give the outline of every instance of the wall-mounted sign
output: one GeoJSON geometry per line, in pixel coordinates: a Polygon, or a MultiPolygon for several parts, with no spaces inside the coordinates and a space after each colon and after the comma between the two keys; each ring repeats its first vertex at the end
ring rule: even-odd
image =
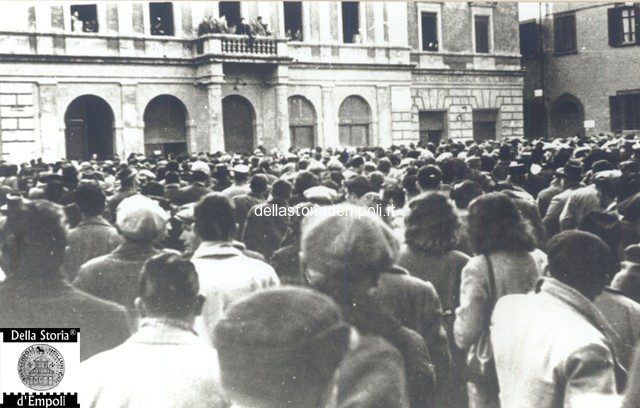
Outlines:
{"type": "Polygon", "coordinates": [[[583,124],[585,129],[591,129],[595,128],[595,120],[585,120],[583,124]]]}
{"type": "Polygon", "coordinates": [[[542,97],[543,95],[543,90],[541,89],[535,89],[534,92],[534,97],[542,97]]]}

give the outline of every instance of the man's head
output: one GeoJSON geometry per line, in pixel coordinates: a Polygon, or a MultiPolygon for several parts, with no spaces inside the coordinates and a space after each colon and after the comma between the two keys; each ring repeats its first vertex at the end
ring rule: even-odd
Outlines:
{"type": "Polygon", "coordinates": [[[347,201],[354,203],[359,203],[359,200],[367,193],[371,190],[369,181],[366,177],[362,176],[355,176],[344,181],[344,185],[346,189],[347,195],[347,201]]]}
{"type": "Polygon", "coordinates": [[[548,272],[553,277],[577,290],[591,300],[596,298],[610,281],[612,275],[615,271],[615,261],[608,246],[599,238],[595,235],[587,232],[576,230],[568,230],[555,236],[547,243],[548,267],[548,272]]]}
{"type": "Polygon", "coordinates": [[[2,250],[1,265],[6,275],[22,278],[45,280],[55,277],[63,263],[66,243],[66,230],[63,224],[63,216],[59,209],[52,203],[42,200],[37,200],[30,202],[23,202],[19,207],[15,209],[7,219],[1,233],[2,250]]]}
{"type": "Polygon", "coordinates": [[[128,241],[149,244],[156,242],[164,238],[166,231],[166,227],[169,217],[167,213],[163,210],[157,202],[145,196],[139,195],[134,195],[123,200],[116,209],[116,226],[120,234],[128,241]]]}
{"type": "Polygon", "coordinates": [[[580,162],[571,160],[566,163],[564,167],[556,171],[556,175],[560,177],[563,189],[569,188],[580,185],[582,167],[580,162]]]}
{"type": "Polygon", "coordinates": [[[222,383],[232,400],[240,405],[264,408],[299,407],[312,407],[319,406],[320,399],[329,386],[332,377],[348,348],[350,329],[341,316],[339,308],[330,298],[311,290],[293,287],[259,291],[234,303],[214,329],[214,344],[219,356],[222,383]]]}
{"type": "Polygon", "coordinates": [[[343,205],[337,207],[334,215],[315,215],[304,219],[302,229],[300,263],[311,285],[320,289],[326,282],[348,282],[355,285],[374,286],[380,273],[390,269],[398,250],[398,244],[391,231],[380,218],[373,215],[361,207],[343,205]]]}
{"type": "Polygon", "coordinates": [[[195,226],[195,230],[200,239],[204,241],[232,241],[236,229],[235,216],[235,210],[232,201],[226,196],[220,193],[210,193],[200,199],[194,208],[195,226]]]}
{"type": "Polygon", "coordinates": [[[242,184],[246,183],[249,177],[249,170],[250,170],[248,166],[239,164],[233,167],[234,181],[238,184],[242,184]]]}
{"type": "Polygon", "coordinates": [[[417,186],[422,192],[434,190],[438,190],[441,184],[442,179],[443,175],[439,167],[435,165],[427,165],[420,168],[417,175],[417,186]]]}
{"type": "Polygon", "coordinates": [[[106,196],[103,190],[98,183],[90,182],[85,183],[81,183],[76,190],[75,195],[75,204],[80,210],[84,217],[92,217],[100,215],[105,211],[106,205],[106,196]]]}
{"type": "Polygon", "coordinates": [[[292,192],[292,187],[290,183],[285,180],[277,180],[272,187],[271,194],[274,199],[289,200],[291,196],[292,192]]]}
{"type": "Polygon", "coordinates": [[[193,264],[188,260],[176,254],[164,253],[155,256],[146,261],[142,269],[139,284],[139,296],[135,302],[138,309],[144,317],[159,317],[185,320],[192,323],[196,316],[200,314],[205,298],[199,294],[199,282],[197,273],[193,264]]]}
{"type": "Polygon", "coordinates": [[[263,197],[267,195],[269,189],[269,185],[267,177],[263,174],[256,174],[251,178],[250,185],[250,189],[253,194],[259,196],[263,197]]]}

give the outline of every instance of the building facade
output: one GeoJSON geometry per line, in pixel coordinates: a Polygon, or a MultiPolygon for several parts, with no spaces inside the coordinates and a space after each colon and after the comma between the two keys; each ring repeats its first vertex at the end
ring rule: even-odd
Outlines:
{"type": "Polygon", "coordinates": [[[98,158],[142,152],[250,151],[258,145],[280,148],[322,146],[386,145],[446,139],[497,138],[523,136],[523,75],[520,64],[517,5],[513,3],[327,2],[126,2],[4,3],[0,23],[0,137],[3,158],[17,161],[29,157],[85,159],[95,154],[98,158]],[[235,34],[203,32],[203,19],[210,17],[222,22],[222,15],[235,34]],[[254,24],[259,16],[272,36],[250,36],[238,34],[246,24],[254,24]]]}
{"type": "Polygon", "coordinates": [[[524,94],[525,128],[527,137],[564,137],[587,133],[640,131],[640,41],[638,31],[640,24],[640,3],[595,3],[567,2],[545,4],[539,14],[539,18],[521,22],[520,29],[522,64],[525,70],[525,89],[524,94]]]}

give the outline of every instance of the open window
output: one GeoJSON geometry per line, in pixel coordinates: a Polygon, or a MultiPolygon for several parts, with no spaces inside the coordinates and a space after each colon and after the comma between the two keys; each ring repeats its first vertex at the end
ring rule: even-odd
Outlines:
{"type": "Polygon", "coordinates": [[[285,34],[287,38],[293,41],[303,41],[302,9],[302,2],[296,1],[284,1],[284,16],[285,34]]]}
{"type": "Polygon", "coordinates": [[[640,36],[637,34],[640,27],[640,5],[636,4],[627,6],[620,6],[608,9],[608,25],[609,45],[613,47],[636,44],[640,44],[640,36]]]}
{"type": "Polygon", "coordinates": [[[489,37],[490,23],[490,17],[486,15],[474,15],[475,41],[475,49],[476,53],[489,53],[490,51],[489,37]]]}
{"type": "Polygon", "coordinates": [[[173,4],[169,2],[153,2],[149,4],[149,9],[151,32],[152,35],[161,36],[174,36],[173,8],[173,4]]]}
{"type": "Polygon", "coordinates": [[[226,20],[228,27],[238,27],[241,21],[241,16],[240,1],[220,1],[219,4],[219,15],[221,18],[224,16],[226,20]]]}
{"type": "Polygon", "coordinates": [[[640,130],[640,91],[622,91],[614,95],[609,97],[610,108],[611,130],[619,132],[625,130],[640,130]]]}
{"type": "Polygon", "coordinates": [[[421,15],[422,51],[439,51],[438,26],[438,16],[436,12],[422,12],[421,15]]]}
{"type": "Polygon", "coordinates": [[[74,32],[98,32],[97,7],[95,4],[87,4],[83,5],[70,5],[71,21],[71,30],[74,32]]]}
{"type": "Polygon", "coordinates": [[[538,55],[538,24],[535,22],[522,23],[519,28],[520,36],[520,51],[523,58],[530,58],[534,57],[538,55]]]}
{"type": "Polygon", "coordinates": [[[359,20],[359,2],[347,1],[341,3],[342,7],[342,17],[343,39],[343,43],[354,43],[359,42],[360,33],[359,20]]]}

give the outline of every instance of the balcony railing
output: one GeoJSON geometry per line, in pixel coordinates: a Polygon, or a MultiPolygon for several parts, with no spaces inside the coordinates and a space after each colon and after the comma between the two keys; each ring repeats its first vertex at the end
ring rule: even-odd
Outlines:
{"type": "Polygon", "coordinates": [[[269,55],[277,56],[277,43],[275,39],[247,38],[232,38],[226,37],[221,39],[221,46],[223,54],[246,54],[269,55]]]}
{"type": "Polygon", "coordinates": [[[287,41],[288,40],[270,37],[252,37],[230,34],[210,34],[196,40],[195,55],[216,55],[244,59],[263,59],[284,58],[288,58],[287,41]]]}

